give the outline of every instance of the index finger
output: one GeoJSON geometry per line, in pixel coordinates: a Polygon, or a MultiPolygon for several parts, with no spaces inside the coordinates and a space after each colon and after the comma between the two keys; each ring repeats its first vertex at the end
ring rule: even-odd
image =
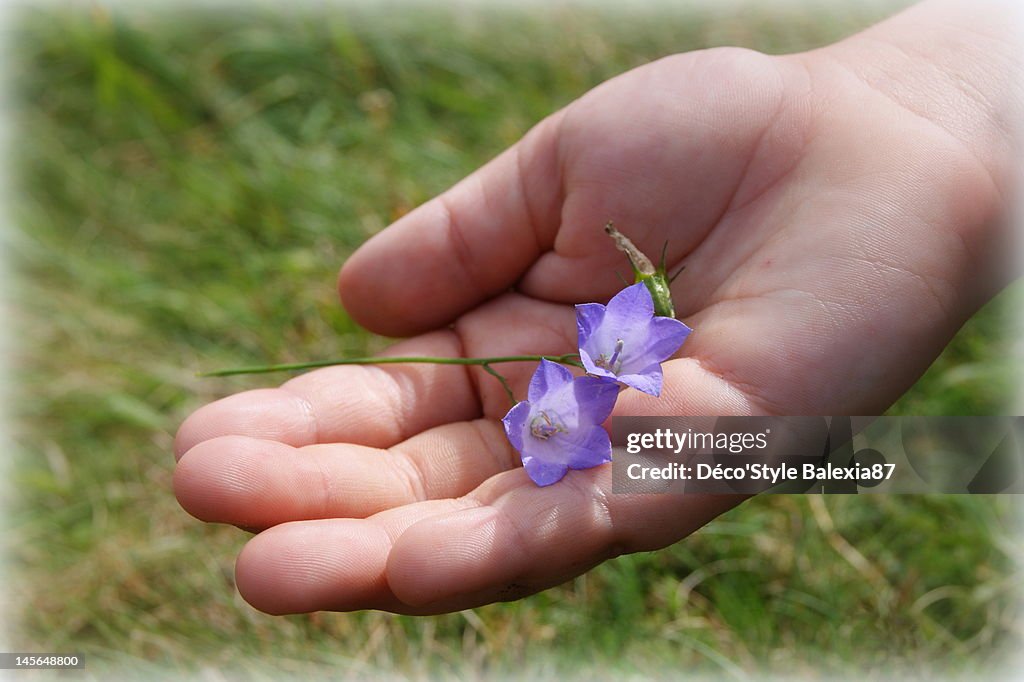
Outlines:
{"type": "MultiPolygon", "coordinates": [[[[378,366],[339,366],[322,368],[293,378],[277,388],[256,389],[232,395],[204,406],[188,417],[179,429],[174,447],[177,460],[198,443],[222,436],[237,435],[276,441],[297,447],[342,441],[373,447],[390,447],[423,430],[452,421],[470,420],[483,414],[474,384],[465,367],[433,364],[378,366]]],[[[424,335],[394,345],[383,354],[397,356],[461,356],[461,343],[453,330],[445,330],[424,335]]]]}

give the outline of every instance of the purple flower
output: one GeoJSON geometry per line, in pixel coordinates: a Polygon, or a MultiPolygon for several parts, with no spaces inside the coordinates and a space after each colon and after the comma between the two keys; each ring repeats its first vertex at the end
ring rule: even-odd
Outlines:
{"type": "Polygon", "coordinates": [[[644,283],[637,283],[626,288],[610,300],[607,306],[594,303],[576,305],[579,347],[581,359],[588,373],[600,377],[610,378],[649,394],[656,396],[660,394],[662,379],[661,363],[677,351],[692,330],[684,324],[670,317],[655,317],[652,296],[644,283]]]}
{"type": "Polygon", "coordinates": [[[509,440],[520,454],[528,475],[538,486],[547,486],[560,480],[569,469],[585,469],[611,461],[611,446],[608,434],[602,426],[614,406],[619,389],[617,383],[594,377],[574,378],[570,371],[555,362],[542,360],[529,385],[528,400],[517,403],[502,420],[509,440]]]}

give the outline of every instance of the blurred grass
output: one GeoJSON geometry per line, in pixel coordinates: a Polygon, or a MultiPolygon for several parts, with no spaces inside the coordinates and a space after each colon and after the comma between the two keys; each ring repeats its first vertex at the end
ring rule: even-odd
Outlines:
{"type": "MultiPolygon", "coordinates": [[[[171,494],[172,432],[190,410],[229,392],[265,384],[265,377],[197,380],[194,370],[274,360],[289,361],[377,350],[383,343],[356,328],[337,306],[333,283],[338,264],[365,238],[480,165],[550,112],[610,76],[665,54],[718,44],[737,44],[775,53],[830,43],[887,13],[880,3],[697,11],[691,4],[627,13],[557,3],[524,11],[369,9],[351,6],[294,14],[262,4],[240,10],[162,12],[154,8],[52,5],[19,11],[8,50],[15,84],[15,217],[17,371],[15,506],[4,548],[13,560],[18,650],[86,652],[91,675],[165,672],[171,678],[213,667],[247,679],[336,674],[467,677],[497,673],[526,678],[691,672],[738,679],[763,670],[820,676],[856,668],[866,677],[935,669],[974,674],[991,669],[1017,637],[1019,558],[1012,499],[977,497],[766,498],[753,500],[668,550],[619,558],[564,586],[525,600],[427,620],[372,613],[267,617],[246,606],[233,590],[233,559],[247,537],[235,529],[200,525],[179,509],[171,494]]],[[[971,322],[892,414],[980,414],[1005,412],[1013,391],[1008,316],[1024,300],[1020,287],[998,298],[971,322]]]]}

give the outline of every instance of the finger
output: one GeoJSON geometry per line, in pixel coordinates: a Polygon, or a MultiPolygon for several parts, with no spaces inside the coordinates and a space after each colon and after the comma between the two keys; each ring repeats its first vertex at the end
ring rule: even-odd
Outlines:
{"type": "Polygon", "coordinates": [[[559,224],[560,184],[557,157],[557,133],[562,114],[557,113],[537,125],[521,141],[440,196],[422,205],[367,242],[346,262],[339,275],[339,292],[347,311],[365,327],[382,334],[401,336],[449,324],[458,314],[509,288],[541,253],[550,247],[559,224]]]}
{"type": "MultiPolygon", "coordinates": [[[[486,414],[495,420],[456,421],[438,426],[383,449],[364,446],[366,442],[309,444],[313,435],[296,444],[283,439],[280,430],[269,437],[217,434],[191,447],[180,460],[175,475],[176,494],[183,507],[201,520],[230,523],[246,528],[261,528],[293,520],[336,517],[365,517],[384,509],[421,500],[465,495],[490,476],[521,464],[497,420],[508,411],[509,401],[498,380],[476,367],[473,378],[487,407],[486,414]]],[[[533,301],[511,293],[466,315],[457,326],[465,351],[473,355],[517,355],[529,351],[559,354],[571,346],[575,331],[571,308],[533,301]]],[[[380,399],[369,392],[383,388],[369,385],[355,400],[346,389],[338,396],[331,395],[332,385],[323,387],[329,398],[307,398],[314,410],[322,404],[323,412],[316,418],[321,434],[332,410],[348,411],[350,403],[363,408],[380,399]]],[[[536,363],[508,363],[500,366],[518,396],[523,396],[536,363]]],[[[406,396],[383,400],[384,406],[405,405],[428,399],[430,384],[414,381],[406,396]]],[[[273,413],[253,424],[264,431],[280,413],[273,413]]],[[[361,435],[355,430],[342,431],[343,423],[330,436],[361,435]]],[[[451,404],[442,393],[436,403],[447,409],[451,404]]],[[[327,371],[310,373],[314,379],[327,371]]],[[[462,418],[457,409],[452,419],[462,418]]],[[[263,393],[273,399],[276,392],[263,393]]],[[[234,425],[229,418],[220,422],[234,425]]]]}
{"type": "Polygon", "coordinates": [[[495,478],[491,491],[486,483],[480,495],[485,505],[432,516],[410,527],[395,540],[387,562],[387,580],[392,593],[405,604],[437,608],[470,595],[479,603],[516,598],[562,583],[606,559],[625,553],[658,549],[681,539],[743,499],[733,495],[622,495],[611,493],[611,466],[604,466],[570,474],[557,485],[539,488],[528,481],[511,479],[514,472],[495,478]]]}
{"type": "MultiPolygon", "coordinates": [[[[410,435],[446,422],[477,418],[481,414],[474,387],[465,367],[428,364],[379,366],[336,366],[309,372],[288,381],[278,388],[253,390],[233,395],[204,406],[188,417],[179,429],[175,442],[175,452],[177,459],[200,442],[225,435],[240,435],[267,440],[275,440],[296,447],[317,443],[342,441],[376,447],[388,447],[400,442],[410,435]]],[[[453,357],[461,355],[461,343],[451,330],[427,334],[393,346],[383,355],[429,355],[453,357]]]]}
{"type": "MultiPolygon", "coordinates": [[[[286,523],[269,528],[250,540],[243,549],[236,562],[235,579],[239,592],[250,604],[264,612],[276,615],[324,610],[349,611],[371,608],[411,614],[432,613],[429,609],[412,607],[399,601],[387,585],[386,560],[394,538],[415,521],[475,504],[470,500],[445,499],[429,501],[384,512],[374,517],[373,521],[350,519],[332,519],[286,523]]],[[[466,602],[464,608],[474,605],[466,602]]]]}
{"type": "Polygon", "coordinates": [[[260,529],[295,520],[331,518],[363,518],[390,508],[425,500],[463,496],[495,474],[519,466],[520,460],[496,420],[478,420],[438,426],[386,450],[348,444],[320,444],[296,448],[280,442],[239,436],[225,436],[205,441],[191,449],[179,462],[174,475],[175,494],[183,508],[201,521],[231,523],[243,528],[260,529]]]}
{"type": "Polygon", "coordinates": [[[559,583],[618,553],[655,549],[676,541],[743,499],[739,496],[617,495],[610,493],[610,466],[571,472],[560,484],[538,489],[520,469],[493,477],[472,495],[458,500],[431,501],[394,509],[365,520],[296,522],[273,527],[250,541],[238,559],[235,576],[241,594],[255,607],[272,613],[379,608],[401,612],[437,613],[495,601],[517,598],[559,583]]]}

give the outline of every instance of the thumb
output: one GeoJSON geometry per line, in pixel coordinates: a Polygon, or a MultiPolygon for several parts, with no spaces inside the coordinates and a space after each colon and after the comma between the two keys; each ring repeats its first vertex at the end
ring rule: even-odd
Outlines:
{"type": "Polygon", "coordinates": [[[343,304],[356,321],[379,334],[402,336],[426,331],[452,322],[461,313],[511,287],[540,255],[551,248],[559,225],[562,196],[557,146],[561,110],[540,122],[522,140],[441,195],[420,206],[368,241],[345,263],[339,275],[338,288],[343,304]]]}

